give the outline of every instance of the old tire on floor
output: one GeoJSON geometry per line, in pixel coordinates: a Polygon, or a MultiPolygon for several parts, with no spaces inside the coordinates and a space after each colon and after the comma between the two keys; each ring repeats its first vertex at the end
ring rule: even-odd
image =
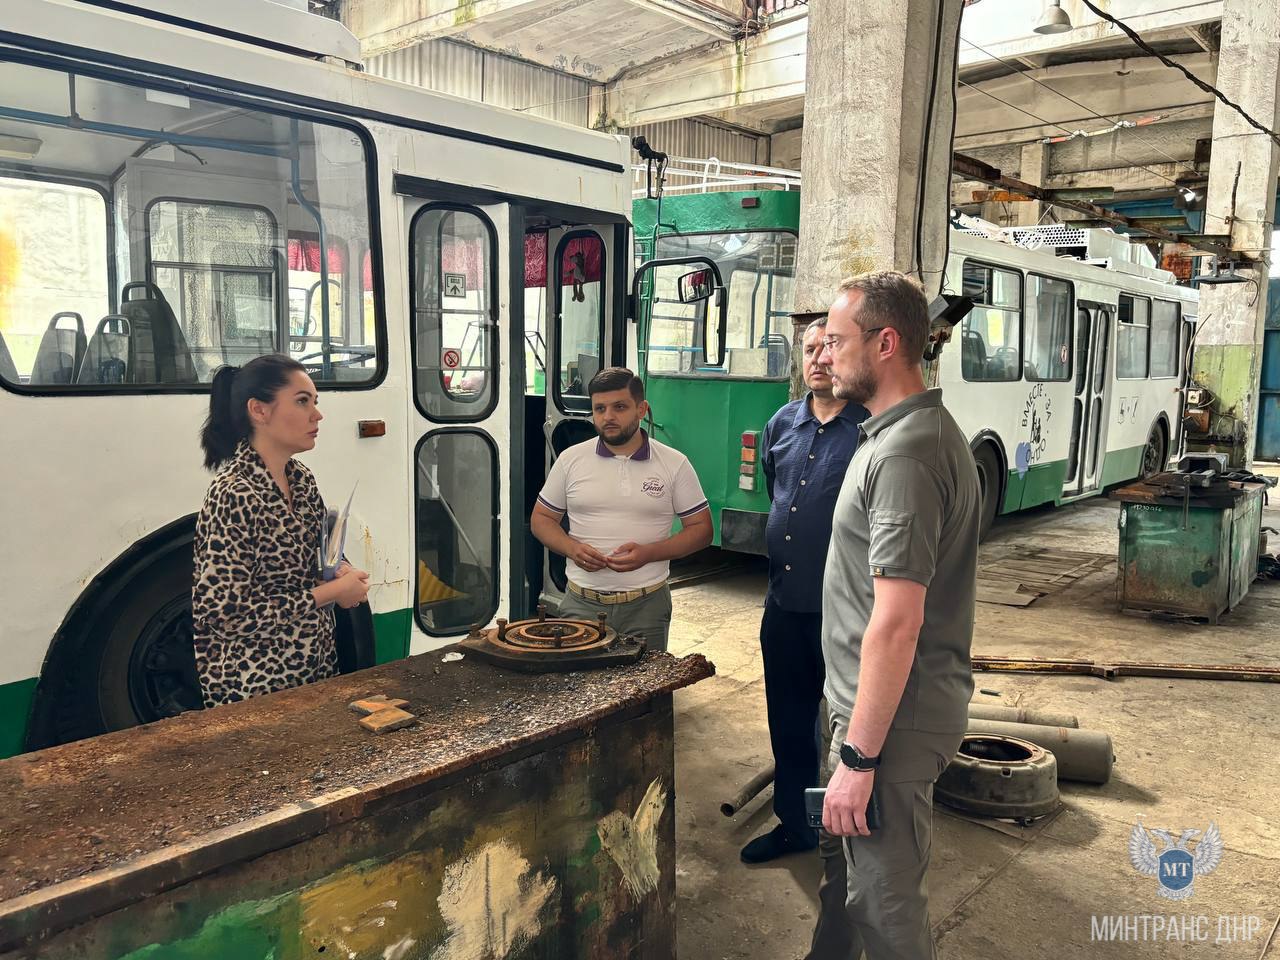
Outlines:
{"type": "Polygon", "coordinates": [[[974,815],[1028,821],[1052,813],[1059,805],[1056,760],[1052,753],[1030,742],[1011,737],[972,733],[965,736],[956,756],[935,783],[935,799],[960,811],[974,815]]]}

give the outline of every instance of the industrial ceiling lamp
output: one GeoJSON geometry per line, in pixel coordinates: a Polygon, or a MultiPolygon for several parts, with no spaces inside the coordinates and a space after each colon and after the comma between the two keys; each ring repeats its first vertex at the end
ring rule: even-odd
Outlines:
{"type": "Polygon", "coordinates": [[[1033,31],[1039,34],[1055,34],[1069,31],[1073,27],[1070,17],[1061,7],[1061,0],[1053,0],[1045,9],[1033,31]]]}

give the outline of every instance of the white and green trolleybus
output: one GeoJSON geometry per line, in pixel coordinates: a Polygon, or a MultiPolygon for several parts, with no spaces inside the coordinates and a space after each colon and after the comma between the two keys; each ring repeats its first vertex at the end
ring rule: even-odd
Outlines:
{"type": "Polygon", "coordinates": [[[330,503],[344,502],[357,482],[347,554],[371,575],[370,605],[339,618],[340,662],[346,671],[442,644],[497,616],[526,610],[541,588],[540,551],[529,548],[526,519],[554,448],[590,430],[583,385],[595,368],[626,358],[624,312],[631,274],[629,145],[624,140],[375,78],[360,70],[358,43],[341,25],[280,2],[26,0],[0,5],[0,446],[5,452],[0,510],[0,756],[87,736],[199,706],[189,639],[193,520],[208,482],[197,443],[214,369],[268,352],[287,352],[307,365],[320,389],[324,421],[318,447],[306,457],[330,503]],[[526,396],[522,383],[526,302],[543,311],[550,379],[545,396],[526,396]]]}

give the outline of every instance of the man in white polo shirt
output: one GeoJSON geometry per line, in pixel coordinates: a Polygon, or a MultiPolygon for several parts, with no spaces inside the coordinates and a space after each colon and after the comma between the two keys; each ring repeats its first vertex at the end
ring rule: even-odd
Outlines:
{"type": "Polygon", "coordinates": [[[648,412],[642,381],[628,369],[611,366],[594,375],[588,386],[597,438],[566,449],[555,461],[531,515],[531,531],[547,548],[567,557],[568,589],[560,608],[560,616],[595,620],[603,613],[614,630],[643,636],[649,649],[666,651],[672,608],[668,584],[669,562],[710,545],[713,534],[710,511],[694,469],[683,453],[651,439],[639,425],[648,412]],[[671,534],[674,518],[681,518],[681,531],[671,534]],[[560,524],[566,512],[570,521],[568,534],[560,524]]]}

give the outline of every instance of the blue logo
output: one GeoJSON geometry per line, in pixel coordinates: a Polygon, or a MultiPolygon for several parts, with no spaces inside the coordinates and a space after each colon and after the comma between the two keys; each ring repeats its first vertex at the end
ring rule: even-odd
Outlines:
{"type": "Polygon", "coordinates": [[[1159,829],[1148,831],[1138,822],[1133,826],[1128,845],[1131,863],[1142,875],[1155,876],[1158,882],[1157,894],[1164,899],[1183,900],[1193,896],[1195,878],[1209,874],[1217,868],[1222,858],[1224,844],[1216,823],[1212,822],[1203,834],[1197,829],[1184,829],[1176,841],[1172,836],[1172,831],[1159,829]],[[1197,835],[1201,837],[1193,849],[1188,845],[1197,835]],[[1163,844],[1163,849],[1157,848],[1157,839],[1163,844]]]}

